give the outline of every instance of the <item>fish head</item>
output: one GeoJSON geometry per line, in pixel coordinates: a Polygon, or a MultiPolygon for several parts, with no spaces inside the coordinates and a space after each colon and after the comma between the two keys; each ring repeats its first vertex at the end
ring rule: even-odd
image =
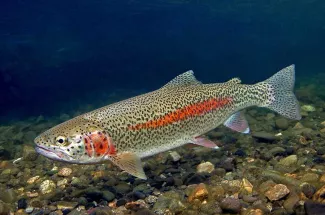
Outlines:
{"type": "Polygon", "coordinates": [[[95,157],[89,154],[89,149],[87,152],[87,145],[86,143],[89,139],[89,135],[94,131],[98,132],[99,128],[94,122],[79,117],[75,118],[60,124],[42,133],[36,137],[34,141],[36,145],[35,150],[40,154],[44,156],[53,160],[63,161],[71,163],[88,163],[95,157]]]}

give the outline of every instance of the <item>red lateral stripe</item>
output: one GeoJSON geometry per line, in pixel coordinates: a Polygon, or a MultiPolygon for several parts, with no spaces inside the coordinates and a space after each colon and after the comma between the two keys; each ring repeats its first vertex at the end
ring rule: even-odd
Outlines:
{"type": "Polygon", "coordinates": [[[151,120],[147,122],[129,126],[130,131],[131,130],[136,130],[161,127],[169,124],[187,119],[191,117],[199,116],[209,112],[216,109],[221,108],[228,104],[232,101],[232,98],[228,97],[226,98],[217,98],[211,99],[201,102],[189,105],[183,108],[178,109],[159,118],[154,120],[151,120]]]}

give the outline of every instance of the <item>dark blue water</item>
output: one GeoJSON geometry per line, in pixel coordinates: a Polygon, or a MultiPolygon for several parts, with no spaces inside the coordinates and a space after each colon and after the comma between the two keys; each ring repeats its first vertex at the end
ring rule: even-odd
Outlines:
{"type": "Polygon", "coordinates": [[[78,109],[82,111],[82,107],[90,104],[96,107],[107,103],[112,94],[116,92],[115,100],[160,87],[175,76],[189,69],[193,69],[198,79],[204,82],[221,82],[238,75],[244,82],[251,83],[266,79],[278,70],[293,63],[296,64],[298,79],[325,71],[324,61],[325,53],[325,1],[321,0],[167,0],[99,0],[43,1],[12,0],[0,2],[0,105],[1,119],[20,119],[31,116],[46,115],[56,115],[78,109]]]}

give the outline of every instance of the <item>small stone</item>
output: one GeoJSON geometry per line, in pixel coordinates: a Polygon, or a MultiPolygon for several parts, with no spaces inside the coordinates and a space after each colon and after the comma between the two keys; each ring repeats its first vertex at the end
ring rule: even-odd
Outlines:
{"type": "Polygon", "coordinates": [[[12,189],[3,189],[5,190],[0,189],[0,200],[1,200],[6,203],[10,203],[10,204],[15,202],[17,197],[17,196],[14,190],[12,189]]]}
{"type": "Polygon", "coordinates": [[[312,198],[312,197],[316,191],[316,188],[312,185],[308,183],[305,182],[300,185],[301,190],[307,198],[312,198]]]}
{"type": "Polygon", "coordinates": [[[223,210],[225,212],[235,213],[239,213],[241,208],[241,205],[239,199],[236,199],[232,197],[228,197],[224,199],[223,199],[220,204],[220,206],[223,210]]]}
{"type": "Polygon", "coordinates": [[[215,169],[214,165],[210,162],[206,162],[199,164],[197,167],[197,173],[209,173],[213,172],[214,168],[215,169]]]}
{"type": "Polygon", "coordinates": [[[41,193],[43,194],[47,194],[53,192],[56,188],[56,184],[51,180],[46,180],[41,183],[39,188],[41,193]]]}
{"type": "Polygon", "coordinates": [[[71,175],[72,171],[72,169],[68,168],[63,168],[58,172],[58,176],[67,177],[71,175]]]}
{"type": "Polygon", "coordinates": [[[265,131],[261,131],[259,132],[254,132],[253,131],[252,136],[255,138],[266,141],[272,141],[276,140],[276,136],[270,133],[264,132],[265,131]]]}
{"type": "Polygon", "coordinates": [[[0,200],[0,215],[8,215],[10,212],[10,208],[9,204],[7,204],[3,202],[0,200]]]}
{"type": "Polygon", "coordinates": [[[62,201],[58,201],[57,204],[57,208],[61,210],[69,209],[71,210],[77,206],[78,204],[78,202],[72,202],[62,201]]]}
{"type": "Polygon", "coordinates": [[[285,153],[287,151],[282,147],[275,147],[271,148],[271,149],[267,151],[267,153],[273,156],[274,156],[285,153]]]}
{"type": "Polygon", "coordinates": [[[65,178],[57,182],[57,186],[62,188],[66,188],[64,187],[68,184],[68,180],[65,178]]]}
{"type": "Polygon", "coordinates": [[[299,122],[297,122],[293,128],[293,129],[297,130],[302,129],[305,127],[299,122]]]}
{"type": "Polygon", "coordinates": [[[280,160],[278,164],[280,165],[287,166],[287,167],[292,166],[297,164],[298,159],[297,155],[291,155],[289,156],[284,158],[280,160]]]}
{"type": "Polygon", "coordinates": [[[27,181],[28,184],[33,184],[41,177],[37,175],[38,176],[35,176],[31,178],[30,177],[27,181]]]}
{"type": "Polygon", "coordinates": [[[114,200],[115,196],[112,192],[108,191],[103,191],[103,197],[102,198],[107,201],[109,202],[113,200],[114,200]]]}
{"type": "Polygon", "coordinates": [[[25,198],[21,198],[20,200],[19,198],[17,205],[18,205],[18,209],[26,209],[27,207],[27,202],[25,198]]]}
{"type": "Polygon", "coordinates": [[[301,177],[300,181],[305,182],[317,182],[319,179],[319,175],[315,173],[308,173],[304,174],[302,178],[301,177]]]}
{"type": "Polygon", "coordinates": [[[284,130],[288,129],[289,125],[288,120],[284,118],[280,118],[276,120],[275,123],[277,128],[280,129],[284,130]]]}
{"type": "Polygon", "coordinates": [[[266,192],[265,191],[265,195],[269,200],[274,201],[278,200],[284,197],[290,193],[290,191],[285,185],[281,184],[277,184],[266,192]]]}
{"type": "Polygon", "coordinates": [[[305,202],[304,207],[306,211],[307,215],[323,215],[325,210],[325,204],[324,204],[317,202],[309,200],[305,202]]]}
{"type": "Polygon", "coordinates": [[[188,198],[189,202],[191,202],[196,199],[197,199],[201,201],[202,201],[208,197],[208,192],[207,188],[205,184],[201,183],[202,184],[197,185],[189,196],[188,198]]]}
{"type": "Polygon", "coordinates": [[[181,156],[175,151],[173,151],[169,153],[170,156],[174,162],[178,162],[181,158],[181,156]]]}
{"type": "Polygon", "coordinates": [[[30,198],[35,198],[39,196],[40,195],[36,192],[26,192],[26,196],[30,198]]]}
{"type": "Polygon", "coordinates": [[[320,131],[321,133],[325,133],[325,128],[322,128],[320,131]]]}
{"type": "Polygon", "coordinates": [[[114,187],[114,188],[116,192],[117,193],[121,194],[125,194],[129,192],[131,189],[130,185],[129,185],[126,183],[121,183],[117,185],[114,187]]]}
{"type": "Polygon", "coordinates": [[[33,147],[32,147],[28,145],[24,145],[23,150],[23,159],[26,161],[35,161],[37,159],[38,155],[38,154],[33,147]]]}
{"type": "Polygon", "coordinates": [[[242,186],[248,193],[252,193],[253,189],[253,185],[245,178],[243,178],[242,182],[242,186]]]}
{"type": "Polygon", "coordinates": [[[34,209],[33,207],[29,207],[25,209],[25,212],[28,213],[32,213],[34,209]]]}
{"type": "Polygon", "coordinates": [[[314,106],[310,105],[303,105],[301,108],[302,111],[308,112],[312,112],[316,111],[316,108],[314,106]]]}

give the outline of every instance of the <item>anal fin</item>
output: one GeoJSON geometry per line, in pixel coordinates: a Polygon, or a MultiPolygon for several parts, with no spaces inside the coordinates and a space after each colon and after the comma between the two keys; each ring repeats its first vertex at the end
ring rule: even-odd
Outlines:
{"type": "Polygon", "coordinates": [[[124,152],[111,157],[111,161],[118,166],[123,170],[136,177],[143,179],[147,179],[142,166],[141,160],[135,153],[129,152],[124,152]]]}
{"type": "Polygon", "coordinates": [[[194,144],[209,148],[216,149],[220,148],[212,141],[208,139],[201,137],[195,137],[192,142],[194,144]]]}
{"type": "Polygon", "coordinates": [[[247,120],[242,112],[236,112],[236,113],[230,116],[224,123],[225,126],[233,130],[241,133],[245,133],[246,134],[250,132],[250,131],[247,120]]]}

